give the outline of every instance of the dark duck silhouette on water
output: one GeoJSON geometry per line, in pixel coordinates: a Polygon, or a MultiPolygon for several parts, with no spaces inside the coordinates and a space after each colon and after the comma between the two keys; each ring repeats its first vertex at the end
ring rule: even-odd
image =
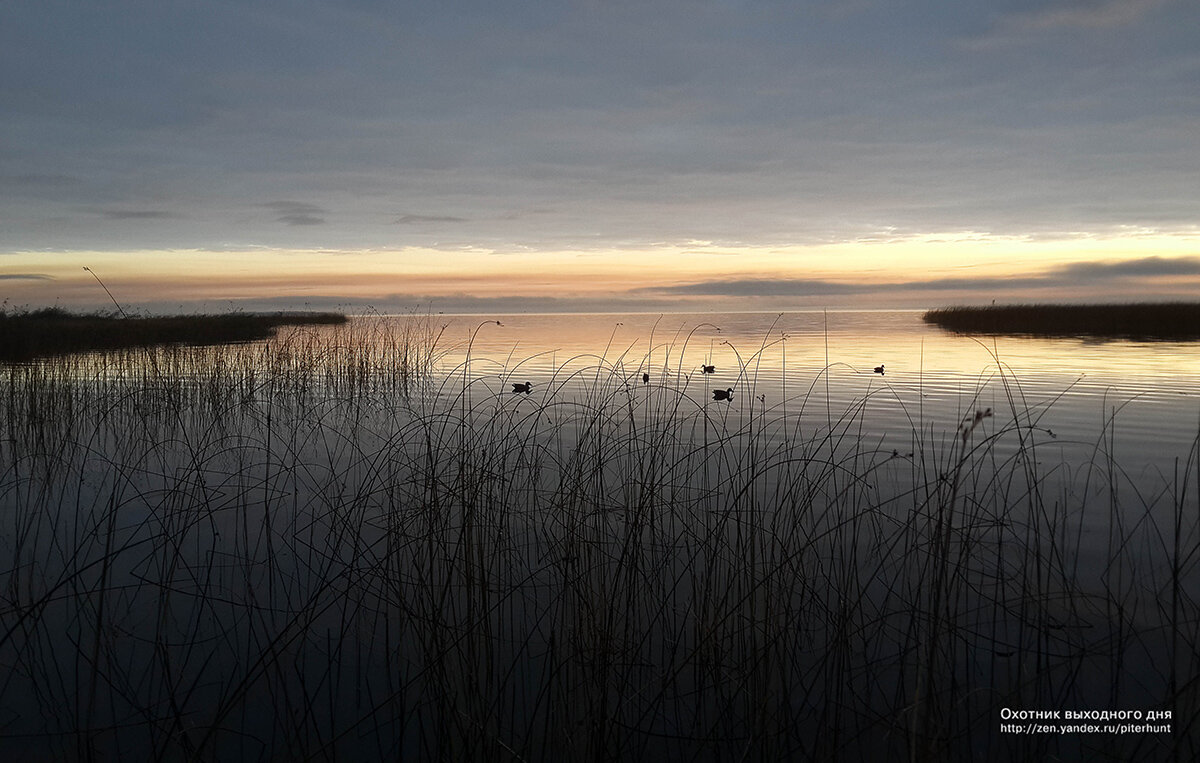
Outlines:
{"type": "Polygon", "coordinates": [[[517,394],[521,393],[530,394],[532,389],[531,383],[527,381],[523,383],[512,383],[513,393],[517,394]]]}
{"type": "Polygon", "coordinates": [[[701,370],[702,374],[711,374],[715,373],[715,365],[702,365],[701,370]]]}
{"type": "Polygon", "coordinates": [[[642,383],[647,385],[650,379],[650,375],[649,374],[644,372],[642,375],[642,383]]]}
{"type": "Polygon", "coordinates": [[[882,376],[885,374],[885,366],[882,364],[873,369],[873,372],[878,374],[882,376]]]}
{"type": "Polygon", "coordinates": [[[716,389],[712,390],[714,401],[730,401],[732,398],[733,388],[729,388],[724,390],[716,389]]]}

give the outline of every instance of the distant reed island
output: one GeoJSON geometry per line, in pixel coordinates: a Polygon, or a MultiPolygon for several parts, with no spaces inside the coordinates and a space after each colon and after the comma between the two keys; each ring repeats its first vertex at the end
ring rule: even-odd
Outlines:
{"type": "Polygon", "coordinates": [[[1145,340],[1200,340],[1200,303],[1167,303],[1095,304],[1075,305],[1032,304],[1027,305],[957,306],[927,311],[923,316],[924,321],[945,329],[966,334],[1021,335],[1052,337],[1080,337],[1145,340]]]}
{"type": "Polygon", "coordinates": [[[154,317],[130,317],[108,314],[77,314],[57,307],[25,312],[0,312],[0,362],[16,362],[71,353],[173,344],[210,345],[259,340],[272,336],[280,325],[321,325],[346,323],[346,315],[331,312],[303,313],[296,312],[207,314],[154,317]]]}

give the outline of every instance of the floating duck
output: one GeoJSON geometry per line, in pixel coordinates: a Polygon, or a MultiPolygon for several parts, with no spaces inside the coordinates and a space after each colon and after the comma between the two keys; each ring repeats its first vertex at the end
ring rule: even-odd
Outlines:
{"type": "Polygon", "coordinates": [[[521,393],[530,394],[532,389],[531,383],[527,381],[523,383],[512,383],[513,391],[514,394],[521,393]]]}
{"type": "Polygon", "coordinates": [[[885,370],[885,366],[882,364],[873,369],[873,372],[884,376],[885,370]]]}
{"type": "Polygon", "coordinates": [[[644,372],[642,375],[642,383],[647,385],[650,379],[650,375],[649,374],[644,372]]]}
{"type": "Polygon", "coordinates": [[[724,400],[727,401],[732,400],[733,388],[729,388],[725,390],[716,389],[712,391],[714,401],[720,401],[724,400]]]}
{"type": "Polygon", "coordinates": [[[702,365],[701,370],[702,374],[711,374],[715,373],[715,365],[702,365]]]}

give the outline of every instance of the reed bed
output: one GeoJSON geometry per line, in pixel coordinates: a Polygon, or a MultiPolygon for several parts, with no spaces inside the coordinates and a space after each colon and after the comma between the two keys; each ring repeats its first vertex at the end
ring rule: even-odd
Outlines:
{"type": "Polygon", "coordinates": [[[346,322],[347,317],[339,313],[246,313],[208,314],[181,316],[147,316],[127,317],[123,314],[77,314],[57,307],[25,312],[0,310],[0,362],[24,361],[39,357],[103,350],[111,350],[169,344],[187,344],[198,345],[253,341],[268,338],[282,325],[328,325],[346,322]]]}
{"type": "Polygon", "coordinates": [[[381,329],[292,330],[260,345],[219,348],[178,347],[49,359],[0,369],[5,438],[0,447],[0,746],[15,756],[45,759],[750,760],[1192,760],[1198,755],[1200,449],[1193,447],[1153,491],[1134,483],[1113,458],[1110,427],[1083,470],[1038,464],[1042,433],[1021,402],[1018,380],[1007,379],[1008,409],[967,410],[958,431],[938,431],[913,418],[910,453],[883,451],[869,440],[871,396],[834,411],[808,391],[770,406],[753,392],[756,352],[746,352],[732,404],[715,403],[683,364],[687,346],[656,348],[655,367],[674,364],[676,373],[641,384],[646,358],[575,358],[530,394],[512,394],[508,381],[524,381],[521,365],[447,352],[430,318],[410,318],[381,329]],[[1171,733],[1110,735],[1002,734],[1000,709],[1170,709],[1171,733]]]}
{"type": "Polygon", "coordinates": [[[1163,303],[1091,304],[1070,305],[1060,304],[1032,304],[950,307],[928,311],[923,316],[924,321],[959,333],[994,335],[1004,334],[1038,336],[1180,341],[1200,339],[1200,302],[1168,302],[1163,303]]]}

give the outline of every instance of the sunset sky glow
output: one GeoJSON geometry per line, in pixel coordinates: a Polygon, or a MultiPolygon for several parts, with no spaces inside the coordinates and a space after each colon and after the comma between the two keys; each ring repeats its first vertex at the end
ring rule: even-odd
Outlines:
{"type": "Polygon", "coordinates": [[[5,4],[0,11],[0,289],[9,306],[105,305],[90,268],[124,301],[158,311],[281,308],[478,311],[637,310],[925,306],[988,301],[1096,301],[1190,298],[1200,290],[1200,5],[1184,0],[1026,0],[935,2],[694,0],[538,2],[118,2],[91,4],[51,1],[5,4]]]}

